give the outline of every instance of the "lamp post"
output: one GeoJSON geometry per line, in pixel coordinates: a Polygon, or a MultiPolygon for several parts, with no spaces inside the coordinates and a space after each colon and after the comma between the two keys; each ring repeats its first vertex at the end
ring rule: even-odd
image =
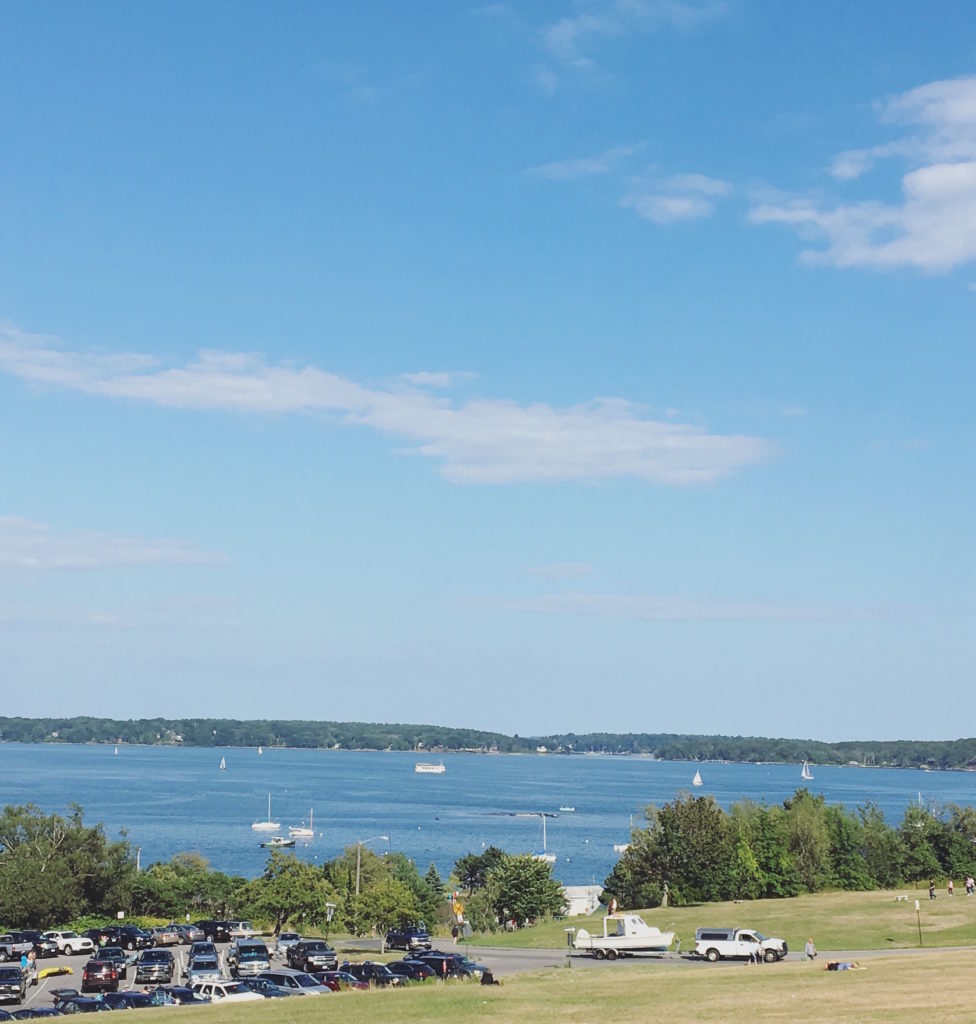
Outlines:
{"type": "Polygon", "coordinates": [[[361,859],[361,852],[363,845],[378,839],[390,842],[389,835],[380,834],[363,839],[357,841],[356,881],[356,887],[355,891],[358,898],[360,891],[361,859]]]}

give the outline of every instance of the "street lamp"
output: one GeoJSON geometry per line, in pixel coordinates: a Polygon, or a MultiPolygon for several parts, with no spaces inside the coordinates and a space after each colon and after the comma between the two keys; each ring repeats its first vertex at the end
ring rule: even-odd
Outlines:
{"type": "Polygon", "coordinates": [[[363,839],[357,841],[356,883],[356,896],[358,897],[360,893],[361,852],[363,845],[378,839],[390,842],[389,835],[376,835],[363,839]]]}

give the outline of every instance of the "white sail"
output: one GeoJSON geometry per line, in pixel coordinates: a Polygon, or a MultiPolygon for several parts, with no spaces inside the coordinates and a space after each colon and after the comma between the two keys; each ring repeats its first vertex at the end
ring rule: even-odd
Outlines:
{"type": "Polygon", "coordinates": [[[703,785],[703,781],[699,770],[696,770],[695,774],[692,781],[692,785],[695,787],[699,787],[703,785]]]}
{"type": "Polygon", "coordinates": [[[805,759],[801,773],[801,778],[806,781],[812,781],[814,778],[808,762],[805,759]]]}
{"type": "Polygon", "coordinates": [[[219,765],[219,770],[223,771],[227,769],[225,758],[222,756],[219,765]]]}

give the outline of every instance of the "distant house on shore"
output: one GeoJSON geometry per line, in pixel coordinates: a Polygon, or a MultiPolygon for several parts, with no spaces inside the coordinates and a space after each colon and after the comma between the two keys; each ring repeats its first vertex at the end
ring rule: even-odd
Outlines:
{"type": "Polygon", "coordinates": [[[588,915],[593,913],[600,908],[599,896],[603,887],[599,885],[585,885],[581,886],[562,886],[567,909],[566,916],[588,915]]]}

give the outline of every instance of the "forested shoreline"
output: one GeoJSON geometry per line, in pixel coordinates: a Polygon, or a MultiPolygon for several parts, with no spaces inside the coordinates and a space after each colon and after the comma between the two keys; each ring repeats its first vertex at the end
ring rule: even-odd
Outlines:
{"type": "Polygon", "coordinates": [[[0,717],[0,741],[30,743],[125,743],[198,747],[282,747],[347,750],[384,750],[426,752],[543,753],[551,755],[604,754],[623,756],[645,756],[668,760],[797,763],[806,759],[816,764],[944,770],[976,769],[976,738],[945,740],[872,740],[831,742],[812,739],[654,733],[567,733],[525,737],[473,729],[429,725],[287,720],[182,719],[33,718],[0,717]]]}

